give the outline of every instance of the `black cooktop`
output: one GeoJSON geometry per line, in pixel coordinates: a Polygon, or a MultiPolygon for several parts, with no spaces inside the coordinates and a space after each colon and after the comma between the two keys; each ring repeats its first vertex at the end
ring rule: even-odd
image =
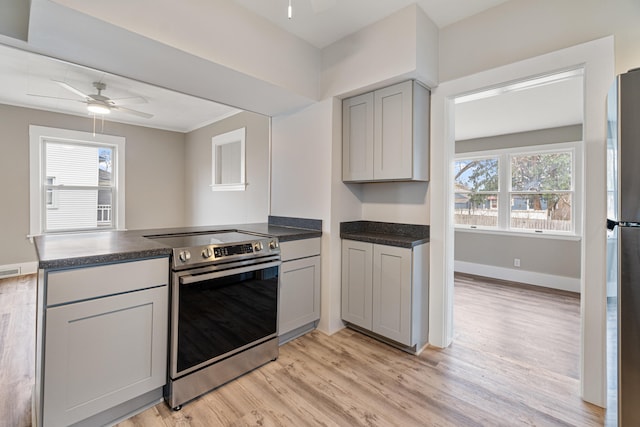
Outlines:
{"type": "Polygon", "coordinates": [[[199,233],[192,234],[188,233],[183,234],[148,236],[148,238],[156,240],[173,248],[191,248],[200,246],[233,244],[236,243],[250,242],[264,238],[264,236],[260,236],[234,231],[223,231],[219,232],[199,233]]]}

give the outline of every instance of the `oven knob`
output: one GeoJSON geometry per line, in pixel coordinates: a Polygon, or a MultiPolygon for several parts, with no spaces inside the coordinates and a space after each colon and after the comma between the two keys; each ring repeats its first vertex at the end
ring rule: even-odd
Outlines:
{"type": "Polygon", "coordinates": [[[278,242],[274,240],[270,241],[269,245],[270,249],[276,249],[278,246],[278,242]]]}
{"type": "Polygon", "coordinates": [[[179,258],[182,262],[186,262],[191,259],[191,255],[189,251],[181,251],[179,254],[179,258]]]}
{"type": "Polygon", "coordinates": [[[255,242],[254,245],[254,252],[258,252],[262,250],[263,249],[263,245],[262,242],[255,242]]]}
{"type": "Polygon", "coordinates": [[[206,258],[210,258],[213,254],[213,250],[212,249],[208,247],[209,248],[205,248],[202,252],[202,257],[206,259],[206,258]]]}

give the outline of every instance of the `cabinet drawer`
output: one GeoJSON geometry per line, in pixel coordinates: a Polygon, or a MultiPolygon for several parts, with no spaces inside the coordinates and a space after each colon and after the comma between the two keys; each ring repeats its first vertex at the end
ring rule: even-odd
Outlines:
{"type": "Polygon", "coordinates": [[[167,284],[169,274],[168,257],[137,261],[59,271],[49,272],[46,279],[47,287],[47,306],[89,299],[167,284]]]}
{"type": "Polygon", "coordinates": [[[307,239],[284,242],[280,243],[282,261],[286,261],[318,255],[321,253],[321,238],[314,238],[312,239],[307,239]]]}

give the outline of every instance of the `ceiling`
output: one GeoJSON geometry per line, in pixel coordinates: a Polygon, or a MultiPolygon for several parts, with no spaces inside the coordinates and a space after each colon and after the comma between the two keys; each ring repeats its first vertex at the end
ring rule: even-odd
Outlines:
{"type": "MultiPolygon", "coordinates": [[[[0,45],[0,103],[89,117],[82,98],[57,84],[53,80],[62,81],[87,94],[97,93],[92,82],[104,82],[107,88],[101,94],[113,99],[139,97],[146,99],[146,103],[127,105],[125,107],[151,114],[153,118],[144,118],[118,111],[105,116],[106,120],[181,132],[188,132],[236,113],[240,110],[203,99],[178,93],[137,81],[0,45]]],[[[490,97],[456,106],[456,139],[465,139],[579,123],[582,119],[581,85],[559,83],[531,90],[514,92],[496,97],[490,97]]],[[[232,0],[273,22],[277,25],[321,48],[372,23],[414,2],[407,0],[292,0],[293,17],[290,21],[286,16],[288,0],[232,0]]],[[[438,26],[442,27],[502,3],[507,0],[419,0],[418,4],[438,26]]]]}
{"type": "Polygon", "coordinates": [[[411,4],[417,3],[439,28],[443,27],[503,3],[508,0],[365,0],[291,0],[293,15],[292,19],[288,19],[287,14],[288,0],[234,0],[235,2],[264,17],[276,25],[319,48],[323,48],[338,40],[388,16],[397,11],[411,4]]]}
{"type": "Polygon", "coordinates": [[[472,95],[480,99],[455,104],[455,141],[464,140],[579,124],[583,123],[583,92],[584,82],[580,69],[528,81],[523,83],[519,82],[472,95]],[[540,80],[553,79],[544,83],[540,80]]]}
{"type": "Polygon", "coordinates": [[[55,83],[54,80],[64,82],[86,94],[93,94],[97,92],[93,86],[93,82],[104,82],[107,88],[101,94],[112,99],[143,97],[148,102],[122,106],[138,111],[154,115],[150,118],[145,118],[119,111],[114,111],[104,116],[105,120],[180,132],[188,132],[236,113],[240,110],[196,97],[186,95],[129,79],[13,48],[0,45],[0,103],[82,116],[91,117],[81,97],[55,83]],[[46,97],[67,98],[56,99],[46,97]]]}

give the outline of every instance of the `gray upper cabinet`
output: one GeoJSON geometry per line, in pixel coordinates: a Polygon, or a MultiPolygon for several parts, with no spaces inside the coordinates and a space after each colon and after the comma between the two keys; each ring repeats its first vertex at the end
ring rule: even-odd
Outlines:
{"type": "Polygon", "coordinates": [[[415,81],[407,81],[398,84],[343,100],[343,182],[399,181],[429,181],[429,121],[430,91],[415,81]]]}

